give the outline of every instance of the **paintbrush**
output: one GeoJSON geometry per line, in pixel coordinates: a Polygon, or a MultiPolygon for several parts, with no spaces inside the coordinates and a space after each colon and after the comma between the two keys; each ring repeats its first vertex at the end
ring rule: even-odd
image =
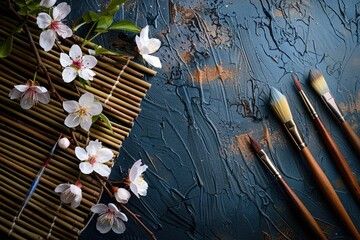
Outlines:
{"type": "Polygon", "coordinates": [[[16,219],[20,218],[23,211],[27,205],[29,201],[36,189],[38,185],[42,175],[43,174],[45,169],[53,155],[53,154],[62,135],[61,133],[58,139],[53,146],[49,154],[42,165],[35,178],[21,206],[19,211],[15,217],[14,219],[16,219]]]}
{"type": "Polygon", "coordinates": [[[322,230],[314,218],[298,196],[296,194],[290,187],[281,175],[276,167],[256,140],[249,136],[251,144],[257,156],[261,161],[267,168],[276,179],[284,191],[289,197],[291,201],[292,205],[300,216],[311,232],[312,230],[313,236],[317,239],[325,240],[327,238],[322,230]]]}
{"type": "Polygon", "coordinates": [[[295,75],[292,73],[292,78],[298,91],[310,114],[314,121],[316,126],[320,133],[322,138],[324,141],[326,146],[330,152],[331,156],[335,162],[345,182],[353,194],[359,204],[360,204],[360,188],[356,178],[353,174],[346,160],[335,141],[330,134],[321,120],[316,111],[307,97],[295,75]]]}
{"type": "Polygon", "coordinates": [[[272,108],[282,123],[284,124],[285,128],[300,151],[308,164],[318,186],[340,220],[355,239],[359,239],[360,240],[360,236],[356,228],[337,195],[333,187],[328,179],[317,162],[308,148],[304,140],[302,135],[294,121],[287,101],[286,97],[277,90],[275,88],[271,88],[270,104],[272,108]]]}
{"type": "Polygon", "coordinates": [[[360,138],[350,126],[349,124],[345,119],[343,114],[337,105],[329,89],[325,79],[322,74],[318,69],[311,69],[309,72],[309,79],[311,85],[314,89],[321,97],[323,101],[335,118],[339,121],[342,126],[344,132],[348,139],[360,157],[360,138]]]}

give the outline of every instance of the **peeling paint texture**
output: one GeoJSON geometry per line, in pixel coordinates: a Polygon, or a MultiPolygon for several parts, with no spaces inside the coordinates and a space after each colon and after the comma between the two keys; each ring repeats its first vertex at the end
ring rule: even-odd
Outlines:
{"type": "MultiPolygon", "coordinates": [[[[287,199],[280,187],[249,149],[247,133],[258,139],[280,170],[285,179],[303,201],[330,239],[351,239],[341,224],[315,184],[307,166],[268,104],[270,86],[277,88],[288,98],[293,116],[316,159],[335,188],[341,200],[358,229],[360,230],[360,208],[344,184],[291,80],[290,72],[296,73],[304,90],[314,105],[327,128],[333,136],[358,179],[360,174],[360,162],[335,121],[309,83],[307,77],[310,68],[317,67],[322,71],[332,92],[354,130],[360,134],[360,47],[360,3],[353,1],[304,1],[216,0],[209,1],[195,0],[131,0],[124,5],[117,14],[117,18],[133,20],[138,26],[150,25],[150,35],[162,40],[162,47],[156,55],[161,58],[163,65],[156,76],[147,78],[152,86],[141,106],[142,110],[129,137],[124,143],[111,175],[111,179],[121,179],[135,160],[140,158],[150,167],[144,176],[149,184],[148,196],[138,199],[133,196],[127,206],[135,211],[159,239],[295,239],[312,239],[307,230],[291,208],[287,199]]],[[[128,230],[122,235],[97,233],[94,218],[80,239],[150,239],[145,231],[131,219],[126,225],[128,230]]],[[[116,49],[123,46],[133,47],[133,35],[111,33],[98,40],[100,44],[116,49]]],[[[74,1],[70,3],[82,9],[102,9],[102,1],[74,1]]],[[[105,196],[103,202],[110,201],[105,196]]]]}

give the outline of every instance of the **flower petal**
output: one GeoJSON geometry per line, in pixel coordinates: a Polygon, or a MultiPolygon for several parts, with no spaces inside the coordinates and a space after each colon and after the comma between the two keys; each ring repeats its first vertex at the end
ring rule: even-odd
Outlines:
{"type": "Polygon", "coordinates": [[[102,213],[108,211],[108,207],[104,204],[101,203],[97,204],[93,206],[92,206],[90,210],[95,213],[102,213]]]}
{"type": "Polygon", "coordinates": [[[73,199],[74,195],[73,196],[68,188],[67,190],[63,191],[60,196],[61,201],[66,204],[71,203],[73,199]]]}
{"type": "Polygon", "coordinates": [[[44,31],[40,34],[40,38],[39,42],[40,46],[45,50],[43,51],[47,51],[51,50],[55,42],[56,35],[54,30],[50,29],[44,31]]]}
{"type": "Polygon", "coordinates": [[[67,127],[72,128],[78,126],[80,122],[79,123],[79,118],[77,114],[69,114],[66,118],[64,122],[64,123],[67,127]]]}
{"type": "Polygon", "coordinates": [[[72,60],[71,60],[69,55],[65,53],[60,53],[60,63],[62,67],[66,67],[71,65],[72,64],[72,60]]]}
{"type": "Polygon", "coordinates": [[[93,170],[97,173],[104,177],[108,177],[110,175],[111,171],[110,167],[104,164],[100,163],[97,163],[97,162],[93,164],[93,170]]]}
{"type": "Polygon", "coordinates": [[[85,55],[84,57],[83,55],[82,62],[84,66],[85,67],[90,69],[96,66],[97,62],[97,61],[96,57],[88,55],[85,55]]]}
{"type": "Polygon", "coordinates": [[[101,216],[97,219],[96,228],[99,232],[104,234],[105,233],[109,232],[110,231],[112,227],[109,221],[103,221],[102,218],[104,216],[101,216]]]}
{"type": "Polygon", "coordinates": [[[161,45],[161,41],[160,40],[155,38],[152,38],[147,41],[147,45],[146,45],[148,49],[149,53],[147,54],[151,54],[154,53],[159,50],[159,49],[161,45]]]}
{"type": "Polygon", "coordinates": [[[149,40],[149,27],[148,25],[143,28],[142,29],[140,33],[140,41],[144,43],[145,42],[149,40]]]}
{"type": "Polygon", "coordinates": [[[103,108],[100,102],[93,102],[93,105],[92,103],[89,107],[88,105],[87,111],[90,115],[95,116],[100,114],[103,110],[103,108]]]}
{"type": "Polygon", "coordinates": [[[114,155],[112,151],[110,149],[106,148],[104,148],[100,149],[97,153],[98,157],[96,159],[97,162],[102,163],[103,163],[107,162],[112,159],[114,155]]]}
{"type": "Polygon", "coordinates": [[[74,100],[63,101],[63,106],[64,110],[68,112],[69,113],[73,113],[79,111],[80,106],[78,102],[74,100]]]}
{"type": "Polygon", "coordinates": [[[55,192],[59,193],[64,191],[69,188],[70,188],[71,184],[66,183],[64,184],[60,184],[55,188],[55,192]]]}
{"type": "Polygon", "coordinates": [[[89,131],[91,127],[92,123],[92,117],[88,115],[83,116],[80,120],[80,127],[87,131],[89,131]]]}
{"type": "Polygon", "coordinates": [[[144,180],[143,179],[140,183],[139,182],[137,187],[138,191],[138,194],[142,196],[146,196],[147,195],[148,183],[144,180]]]}
{"type": "Polygon", "coordinates": [[[130,189],[139,199],[140,197],[138,191],[137,185],[136,185],[132,183],[130,183],[130,189]]]}
{"type": "Polygon", "coordinates": [[[70,58],[74,61],[80,61],[82,56],[82,51],[80,47],[78,47],[80,46],[75,44],[71,46],[69,53],[70,58]]]}
{"type": "Polygon", "coordinates": [[[42,12],[38,14],[37,18],[37,22],[36,22],[39,28],[43,29],[48,27],[49,26],[50,26],[52,20],[50,15],[46,13],[42,12]]]}
{"type": "Polygon", "coordinates": [[[129,178],[132,183],[137,177],[138,177],[142,174],[140,173],[138,173],[138,169],[142,163],[142,160],[140,159],[136,161],[131,168],[129,174],[129,178]]]}
{"type": "Polygon", "coordinates": [[[20,106],[24,109],[30,109],[35,103],[36,105],[37,99],[37,94],[32,91],[28,91],[23,94],[21,99],[20,102],[20,106]]]}
{"type": "Polygon", "coordinates": [[[71,35],[73,34],[71,29],[66,25],[61,22],[58,22],[57,24],[56,33],[60,36],[65,39],[66,38],[73,36],[71,35]]]}
{"type": "Polygon", "coordinates": [[[110,203],[109,202],[108,207],[110,211],[115,213],[119,212],[119,210],[115,204],[114,203],[110,203]]]}
{"type": "Polygon", "coordinates": [[[136,44],[139,51],[139,52],[142,51],[143,47],[143,45],[139,36],[136,36],[135,39],[136,44]]]}
{"type": "Polygon", "coordinates": [[[47,92],[43,93],[38,93],[37,96],[38,101],[44,104],[48,104],[50,101],[50,94],[47,92]]]}
{"type": "Polygon", "coordinates": [[[81,195],[77,196],[79,195],[75,196],[75,197],[71,203],[71,207],[73,208],[77,208],[80,204],[82,199],[82,196],[81,195]]]}
{"type": "Polygon", "coordinates": [[[27,85],[18,85],[14,86],[14,87],[21,92],[26,92],[29,88],[29,86],[27,85]]]}
{"type": "Polygon", "coordinates": [[[116,218],[114,218],[114,222],[112,226],[112,229],[115,233],[120,234],[124,233],[126,229],[125,224],[123,223],[124,222],[116,218]]]}
{"type": "Polygon", "coordinates": [[[22,97],[20,96],[24,93],[20,91],[16,88],[14,88],[10,91],[9,95],[10,99],[16,99],[20,97],[22,97]]]}
{"type": "Polygon", "coordinates": [[[67,67],[63,70],[62,75],[62,77],[64,81],[64,82],[69,83],[73,81],[76,77],[77,76],[77,72],[75,68],[71,67],[67,67]]]}
{"type": "Polygon", "coordinates": [[[47,8],[51,8],[56,2],[56,0],[42,0],[40,3],[40,5],[47,8]]]}
{"type": "Polygon", "coordinates": [[[64,2],[63,2],[54,7],[53,12],[53,18],[55,21],[59,21],[63,19],[70,13],[71,9],[70,5],[64,2]]]}
{"type": "Polygon", "coordinates": [[[89,174],[93,172],[93,170],[94,170],[92,165],[88,162],[81,162],[79,165],[79,167],[82,173],[87,174],[89,174]]]}
{"type": "Polygon", "coordinates": [[[115,217],[119,218],[124,221],[127,222],[128,220],[127,216],[123,213],[121,212],[119,212],[115,214],[115,217]]]}
{"type": "Polygon", "coordinates": [[[87,152],[84,148],[80,147],[77,146],[75,149],[75,154],[78,159],[82,161],[90,159],[89,158],[89,156],[87,152]]]}
{"type": "Polygon", "coordinates": [[[88,92],[86,92],[86,93],[82,95],[79,99],[79,103],[81,107],[87,107],[91,105],[92,103],[93,105],[94,99],[94,95],[92,93],[88,92]]]}
{"type": "Polygon", "coordinates": [[[89,155],[89,156],[93,156],[97,155],[97,152],[101,149],[102,145],[102,143],[97,140],[95,141],[90,141],[87,147],[86,146],[86,150],[89,155]]]}
{"type": "Polygon", "coordinates": [[[48,92],[46,88],[41,86],[34,86],[30,88],[36,92],[37,93],[41,93],[39,94],[44,93],[48,92]]]}
{"type": "Polygon", "coordinates": [[[82,68],[84,69],[80,69],[78,72],[79,76],[85,80],[91,80],[91,81],[93,80],[93,76],[97,75],[96,74],[95,72],[90,69],[86,68],[82,68]]]}
{"type": "Polygon", "coordinates": [[[162,66],[160,59],[158,57],[150,55],[145,55],[147,54],[141,56],[144,58],[145,62],[146,61],[151,65],[157,68],[161,68],[162,66]]]}

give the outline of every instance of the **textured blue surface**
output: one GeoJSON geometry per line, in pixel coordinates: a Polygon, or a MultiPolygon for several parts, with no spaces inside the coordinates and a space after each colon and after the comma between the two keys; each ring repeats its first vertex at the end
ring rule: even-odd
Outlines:
{"type": "MultiPolygon", "coordinates": [[[[359,133],[360,75],[360,4],[355,1],[247,1],[153,0],[145,1],[128,1],[117,15],[118,19],[130,19],[140,26],[150,25],[150,34],[162,40],[162,47],[156,55],[162,58],[163,67],[156,76],[146,79],[153,84],[141,106],[142,111],[129,137],[124,144],[111,176],[114,180],[122,177],[135,160],[142,158],[149,168],[145,175],[150,187],[147,196],[139,200],[132,196],[129,207],[140,215],[145,224],[161,239],[311,239],[307,231],[289,206],[288,201],[276,182],[250,151],[246,135],[250,134],[258,139],[277,165],[286,180],[299,196],[331,239],[350,239],[317,187],[307,165],[294,146],[268,104],[270,86],[277,88],[287,97],[295,120],[298,124],[310,149],[333,185],[354,223],[360,229],[360,207],[346,188],[294,86],[290,74],[291,70],[297,74],[303,88],[313,103],[323,121],[339,145],[351,168],[359,179],[360,163],[337,124],[309,84],[307,75],[310,68],[317,67],[322,71],[330,88],[352,127],[359,133]]],[[[145,231],[131,220],[126,224],[128,230],[122,235],[110,234],[102,235],[96,231],[94,219],[80,239],[149,239],[145,231]]],[[[104,6],[102,1],[73,1],[73,16],[87,9],[100,9],[104,6]]],[[[128,45],[114,32],[99,39],[100,44],[114,48],[128,45]]],[[[133,35],[125,36],[133,41],[133,35]]],[[[105,196],[103,202],[109,201],[105,196]]]]}

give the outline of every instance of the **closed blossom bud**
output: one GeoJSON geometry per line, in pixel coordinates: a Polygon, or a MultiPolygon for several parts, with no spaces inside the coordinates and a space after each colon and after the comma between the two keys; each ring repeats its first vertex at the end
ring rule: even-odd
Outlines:
{"type": "Polygon", "coordinates": [[[129,191],[124,188],[113,187],[113,189],[114,195],[116,199],[119,203],[126,204],[128,201],[131,195],[129,191]]]}
{"type": "Polygon", "coordinates": [[[70,143],[69,139],[65,137],[63,138],[61,138],[58,143],[59,147],[63,149],[65,149],[69,147],[70,143]]]}

